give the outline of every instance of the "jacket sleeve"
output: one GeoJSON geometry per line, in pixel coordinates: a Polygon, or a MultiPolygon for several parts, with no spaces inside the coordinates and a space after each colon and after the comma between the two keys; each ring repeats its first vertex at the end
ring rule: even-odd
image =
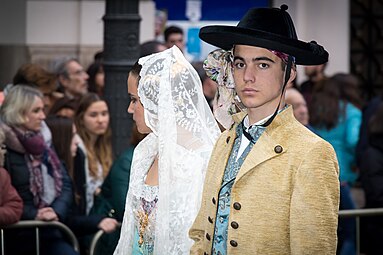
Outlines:
{"type": "Polygon", "coordinates": [[[335,254],[337,245],[337,229],[339,201],[339,190],[340,186],[338,177],[339,171],[335,153],[331,145],[326,142],[321,140],[315,144],[302,157],[301,165],[298,168],[293,180],[293,187],[290,211],[290,236],[291,254],[335,254]]]}
{"type": "Polygon", "coordinates": [[[3,226],[15,223],[20,220],[23,209],[23,203],[15,188],[11,184],[10,177],[5,169],[0,168],[0,222],[0,226],[3,226]]]}
{"type": "Polygon", "coordinates": [[[61,166],[62,174],[62,188],[60,196],[57,197],[51,205],[51,206],[54,210],[58,216],[60,221],[64,222],[72,206],[73,198],[72,183],[67,171],[63,166],[61,166]]]}

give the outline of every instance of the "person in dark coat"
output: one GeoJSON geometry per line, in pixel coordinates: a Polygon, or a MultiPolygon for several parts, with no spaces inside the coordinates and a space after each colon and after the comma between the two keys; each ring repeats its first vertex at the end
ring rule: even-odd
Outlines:
{"type": "MultiPolygon", "coordinates": [[[[5,143],[7,148],[5,166],[11,176],[12,184],[16,189],[23,201],[24,205],[21,220],[57,221],[64,222],[72,203],[72,189],[70,180],[66,170],[59,160],[54,150],[45,142],[41,132],[42,123],[45,118],[43,98],[42,93],[31,87],[19,85],[11,89],[7,95],[0,109],[1,127],[6,135],[5,143]]],[[[70,244],[64,238],[58,229],[50,228],[42,228],[40,232],[40,255],[73,255],[78,254],[70,244]]],[[[35,250],[35,229],[12,229],[6,236],[5,254],[29,254],[35,250]],[[22,239],[22,245],[19,244],[22,239]]]]}
{"type": "MultiPolygon", "coordinates": [[[[365,194],[366,208],[383,208],[383,104],[381,104],[376,113],[372,116],[368,126],[368,145],[363,155],[360,160],[361,183],[365,194]]],[[[370,217],[362,218],[362,249],[364,253],[368,255],[383,254],[383,246],[381,241],[383,240],[383,216],[374,216],[370,217]]]]}

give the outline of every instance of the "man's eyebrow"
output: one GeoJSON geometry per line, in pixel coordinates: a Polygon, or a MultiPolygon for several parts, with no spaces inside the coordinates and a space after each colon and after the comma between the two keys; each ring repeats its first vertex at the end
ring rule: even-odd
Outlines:
{"type": "MultiPolygon", "coordinates": [[[[252,59],[253,62],[260,61],[266,61],[270,62],[275,63],[275,61],[267,57],[257,57],[252,59]]],[[[245,61],[244,60],[244,58],[239,56],[234,56],[234,61],[237,60],[245,61]]]]}

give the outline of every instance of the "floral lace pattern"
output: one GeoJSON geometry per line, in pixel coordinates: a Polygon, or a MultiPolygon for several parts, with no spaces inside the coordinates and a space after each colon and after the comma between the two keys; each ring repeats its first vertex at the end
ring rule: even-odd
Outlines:
{"type": "Polygon", "coordinates": [[[217,49],[209,54],[204,62],[203,66],[208,76],[219,85],[217,91],[213,105],[214,115],[221,125],[227,129],[233,124],[232,115],[240,111],[245,111],[245,107],[243,107],[238,96],[236,95],[235,88],[235,84],[233,74],[232,66],[233,58],[233,54],[232,50],[226,51],[221,49],[217,49]]]}
{"type": "Polygon", "coordinates": [[[158,196],[154,234],[155,238],[153,254],[157,255],[170,254],[188,254],[193,242],[188,236],[188,232],[199,210],[202,191],[207,164],[212,150],[220,131],[208,104],[203,94],[201,81],[196,71],[184,57],[180,50],[175,46],[170,49],[140,59],[139,62],[142,66],[138,90],[138,95],[144,107],[145,122],[153,132],[148,135],[135,149],[132,164],[130,182],[120,240],[114,255],[131,254],[134,235],[134,220],[132,220],[134,199],[141,196],[143,188],[142,181],[155,157],[158,156],[158,173],[159,177],[158,196]]]}

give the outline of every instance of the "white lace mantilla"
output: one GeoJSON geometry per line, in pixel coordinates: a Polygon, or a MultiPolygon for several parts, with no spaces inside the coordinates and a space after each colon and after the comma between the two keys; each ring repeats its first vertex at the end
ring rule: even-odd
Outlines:
{"type": "Polygon", "coordinates": [[[145,110],[145,121],[152,131],[135,149],[132,164],[130,182],[120,239],[114,255],[131,254],[134,235],[134,200],[140,196],[144,187],[142,181],[155,158],[158,154],[159,185],[156,217],[154,255],[188,254],[193,241],[188,236],[188,232],[199,210],[202,191],[207,164],[215,142],[219,135],[220,131],[203,94],[201,82],[197,73],[175,45],[168,50],[142,58],[138,61],[142,66],[138,90],[138,94],[145,110]]]}

